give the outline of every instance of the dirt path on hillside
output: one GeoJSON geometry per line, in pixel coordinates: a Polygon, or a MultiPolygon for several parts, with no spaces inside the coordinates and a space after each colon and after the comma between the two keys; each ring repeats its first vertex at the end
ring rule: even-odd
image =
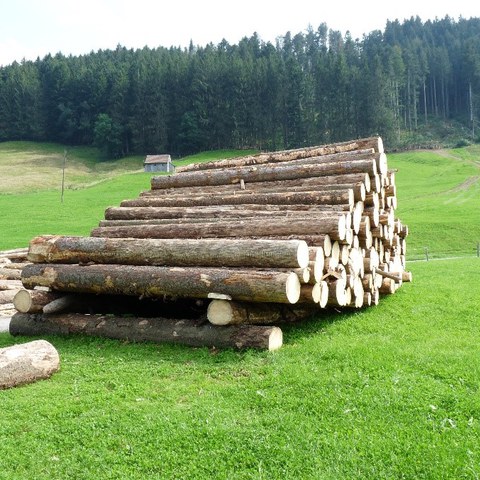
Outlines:
{"type": "MultiPolygon", "coordinates": [[[[474,185],[480,182],[480,175],[476,175],[468,178],[463,182],[447,191],[447,193],[450,192],[454,193],[463,191],[468,189],[474,185]]],[[[453,154],[449,151],[443,149],[435,150],[440,156],[457,161],[467,162],[474,166],[480,170],[480,160],[472,160],[460,158],[453,154]]]]}

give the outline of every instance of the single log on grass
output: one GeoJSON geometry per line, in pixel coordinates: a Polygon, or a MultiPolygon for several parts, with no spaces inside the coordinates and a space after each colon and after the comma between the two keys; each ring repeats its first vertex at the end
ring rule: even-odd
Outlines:
{"type": "Polygon", "coordinates": [[[243,324],[270,325],[281,323],[300,321],[310,316],[318,310],[317,306],[313,304],[309,305],[293,306],[282,304],[265,304],[229,301],[223,300],[212,300],[209,305],[207,311],[207,317],[210,322],[215,325],[239,325],[243,324]]]}
{"type": "Polygon", "coordinates": [[[188,298],[208,298],[208,293],[217,293],[230,296],[236,300],[259,302],[286,303],[296,303],[300,295],[300,282],[296,274],[269,270],[213,268],[140,266],[120,265],[104,265],[30,264],[22,272],[22,281],[25,288],[32,289],[36,286],[43,286],[59,291],[81,293],[87,293],[162,298],[167,295],[188,298]]]}
{"type": "Polygon", "coordinates": [[[232,326],[215,326],[203,319],[185,319],[126,317],[106,315],[61,314],[55,315],[24,314],[18,313],[12,317],[10,324],[10,334],[26,336],[49,335],[65,335],[80,334],[136,342],[174,343],[195,347],[207,347],[245,349],[250,348],[272,350],[279,349],[283,343],[283,335],[281,329],[275,326],[260,326],[254,325],[232,326]]]}
{"type": "Polygon", "coordinates": [[[38,380],[49,378],[52,374],[59,370],[60,360],[57,350],[48,342],[44,340],[38,340],[24,344],[7,347],[0,349],[0,390],[9,388],[34,382],[38,380]]]}
{"type": "Polygon", "coordinates": [[[371,176],[377,174],[377,161],[372,159],[326,163],[298,165],[293,162],[289,166],[267,164],[263,165],[248,167],[228,168],[220,170],[193,171],[175,175],[152,177],[151,182],[152,190],[169,188],[223,185],[240,183],[242,179],[245,183],[281,180],[288,180],[307,177],[342,175],[356,173],[366,173],[371,176]]]}
{"type": "Polygon", "coordinates": [[[184,266],[279,268],[306,268],[308,264],[308,248],[306,242],[299,240],[279,240],[197,239],[138,239],[53,236],[39,236],[30,241],[29,258],[36,263],[86,263],[90,262],[106,264],[184,266]]]}

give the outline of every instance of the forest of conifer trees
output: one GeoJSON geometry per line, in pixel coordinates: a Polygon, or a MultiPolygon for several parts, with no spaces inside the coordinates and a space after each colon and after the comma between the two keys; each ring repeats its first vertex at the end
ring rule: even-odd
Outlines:
{"type": "Polygon", "coordinates": [[[111,158],[127,154],[168,153],[179,155],[220,148],[253,148],[270,150],[299,147],[379,134],[391,146],[398,145],[403,134],[414,131],[432,121],[460,121],[471,134],[471,140],[475,140],[475,126],[480,116],[480,18],[454,20],[448,17],[425,22],[417,17],[403,22],[389,21],[383,31],[374,31],[357,40],[330,29],[324,24],[293,35],[288,32],[273,43],[263,41],[255,34],[233,45],[224,41],[216,45],[158,48],[101,50],[80,56],[49,55],[41,59],[0,67],[0,141],[15,140],[53,141],[73,145],[97,145],[111,158]]]}

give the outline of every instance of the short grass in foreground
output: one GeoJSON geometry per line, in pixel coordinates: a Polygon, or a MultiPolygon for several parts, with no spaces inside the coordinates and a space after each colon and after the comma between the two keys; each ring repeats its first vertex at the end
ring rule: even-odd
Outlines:
{"type": "MultiPolygon", "coordinates": [[[[49,380],[0,393],[2,409],[0,417],[0,479],[25,478],[46,479],[134,478],[237,479],[474,479],[480,477],[480,335],[478,309],[480,259],[411,263],[415,281],[384,300],[376,309],[327,315],[285,330],[285,344],[277,353],[218,351],[163,345],[139,344],[84,338],[47,337],[61,353],[61,370],[49,380]]],[[[1,347],[29,340],[0,334],[1,347]]]]}

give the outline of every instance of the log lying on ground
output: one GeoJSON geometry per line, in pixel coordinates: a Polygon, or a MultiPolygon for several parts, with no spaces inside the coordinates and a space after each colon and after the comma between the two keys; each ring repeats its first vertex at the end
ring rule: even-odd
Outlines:
{"type": "Polygon", "coordinates": [[[304,268],[308,266],[308,247],[304,241],[294,240],[246,240],[230,239],[226,240],[212,239],[140,239],[51,236],[39,236],[30,241],[29,258],[36,263],[85,263],[92,262],[106,264],[112,263],[128,265],[200,266],[214,267],[297,268],[304,268]]]}
{"type": "Polygon", "coordinates": [[[244,301],[281,303],[296,303],[300,295],[300,282],[296,274],[269,270],[211,268],[111,265],[41,264],[30,264],[22,270],[22,281],[25,288],[32,289],[37,286],[48,287],[56,291],[102,294],[117,294],[130,296],[162,298],[166,296],[172,296],[188,298],[207,298],[211,292],[229,296],[233,299],[244,301]]]}
{"type": "Polygon", "coordinates": [[[352,141],[305,148],[301,149],[287,150],[269,153],[264,153],[210,162],[197,163],[179,167],[177,167],[177,173],[191,171],[234,167],[291,161],[316,156],[321,156],[341,154],[366,149],[372,149],[376,152],[383,153],[384,149],[381,137],[369,137],[362,139],[352,141]]]}
{"type": "Polygon", "coordinates": [[[366,160],[298,165],[293,162],[289,165],[272,165],[268,164],[250,167],[227,168],[222,170],[211,170],[186,172],[180,175],[152,177],[151,184],[151,190],[182,187],[210,186],[232,184],[243,182],[260,182],[278,180],[289,180],[308,177],[323,176],[331,176],[358,173],[365,173],[371,176],[377,175],[377,162],[375,158],[366,160]]]}
{"type": "Polygon", "coordinates": [[[275,350],[281,347],[283,342],[283,335],[281,329],[275,326],[257,326],[250,325],[221,327],[212,325],[208,321],[200,319],[183,319],[179,320],[166,318],[121,317],[109,315],[94,315],[72,314],[46,315],[24,314],[18,313],[12,316],[10,324],[10,334],[15,336],[62,335],[81,334],[137,342],[173,343],[196,347],[232,348],[239,349],[253,348],[258,349],[275,350]]]}
{"type": "Polygon", "coordinates": [[[344,240],[346,232],[344,215],[335,215],[327,217],[306,217],[300,216],[295,218],[275,217],[268,222],[262,219],[253,219],[236,221],[232,220],[221,222],[212,222],[188,224],[139,225],[111,227],[100,227],[93,229],[91,233],[92,237],[127,238],[167,238],[188,239],[202,238],[249,237],[253,236],[262,237],[287,236],[294,233],[300,237],[304,235],[313,235],[328,234],[335,240],[344,240]]]}
{"type": "Polygon", "coordinates": [[[48,342],[44,340],[37,340],[20,345],[16,345],[0,349],[0,389],[5,389],[34,382],[38,380],[47,379],[60,368],[60,360],[57,350],[48,342]]]}
{"type": "Polygon", "coordinates": [[[207,311],[207,317],[210,322],[215,325],[240,325],[244,324],[261,325],[269,325],[303,320],[318,311],[318,306],[314,304],[309,305],[291,306],[283,304],[264,304],[218,300],[212,300],[209,305],[207,311]]]}

